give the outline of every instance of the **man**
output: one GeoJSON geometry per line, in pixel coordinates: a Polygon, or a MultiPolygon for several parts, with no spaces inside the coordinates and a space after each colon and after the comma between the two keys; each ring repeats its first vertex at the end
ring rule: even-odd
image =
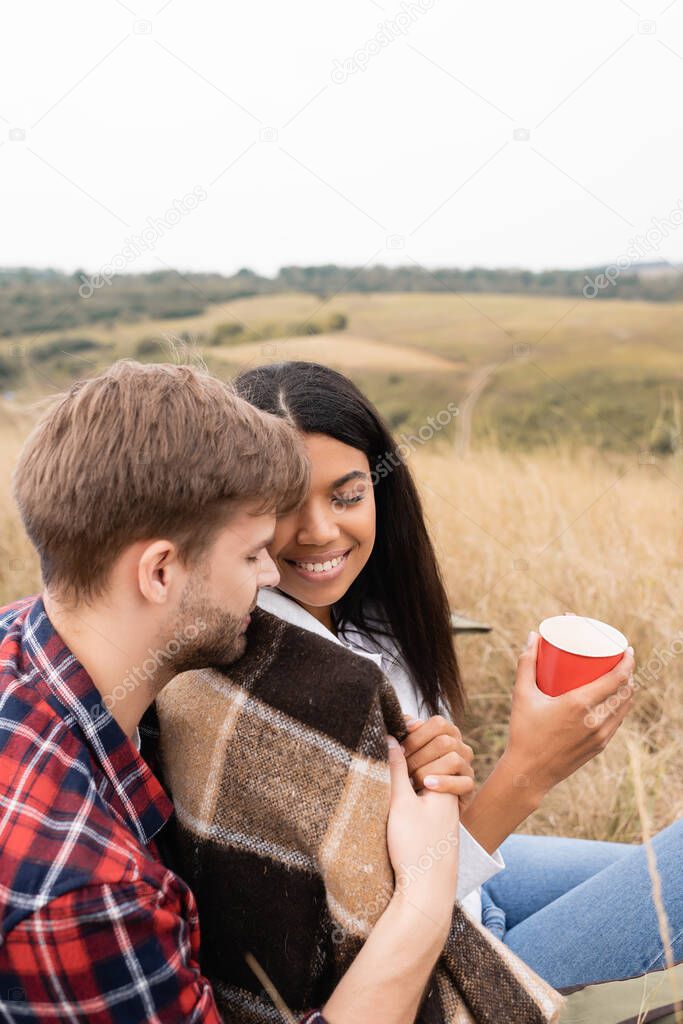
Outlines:
{"type": "MultiPolygon", "coordinates": [[[[0,1009],[3,1019],[18,1022],[52,1019],[98,1022],[219,1022],[212,991],[198,968],[199,934],[195,902],[187,886],[161,862],[155,840],[173,812],[171,803],[139,752],[138,722],[161,689],[179,671],[239,658],[259,586],[276,585],[279,576],[267,553],[277,513],[295,507],[305,494],[309,470],[295,434],[283,420],[261,413],[236,396],[230,387],[193,368],[120,362],[99,377],[74,385],[37,427],[23,449],[15,475],[15,492],[27,532],[40,556],[43,596],[24,599],[0,611],[0,1009]]],[[[388,1024],[409,1024],[449,928],[443,895],[455,886],[456,857],[411,889],[411,900],[394,899],[324,1010],[331,1024],[364,1024],[377,1018],[388,1024]]],[[[457,822],[457,801],[434,793],[429,805],[412,793],[402,753],[393,745],[391,755],[397,807],[393,842],[415,833],[418,809],[437,837],[457,822]]],[[[308,1020],[324,1021],[315,1010],[308,1020]]]]}

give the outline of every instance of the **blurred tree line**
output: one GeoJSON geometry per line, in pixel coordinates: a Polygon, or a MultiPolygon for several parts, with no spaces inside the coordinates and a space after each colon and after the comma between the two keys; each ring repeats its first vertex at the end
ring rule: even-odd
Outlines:
{"type": "MultiPolygon", "coordinates": [[[[232,275],[162,271],[143,274],[121,274],[108,278],[79,271],[73,274],[27,268],[0,268],[0,336],[61,329],[91,324],[191,316],[202,313],[208,305],[253,295],[298,291],[326,298],[341,291],[370,292],[490,292],[542,295],[582,295],[587,279],[601,273],[601,269],[532,271],[517,269],[439,269],[430,271],[419,267],[340,267],[332,264],[308,267],[283,267],[274,278],[263,277],[245,268],[232,275]]],[[[596,299],[641,299],[653,301],[683,301],[683,276],[664,266],[661,273],[649,268],[647,273],[625,272],[612,284],[599,290],[596,299]]]]}

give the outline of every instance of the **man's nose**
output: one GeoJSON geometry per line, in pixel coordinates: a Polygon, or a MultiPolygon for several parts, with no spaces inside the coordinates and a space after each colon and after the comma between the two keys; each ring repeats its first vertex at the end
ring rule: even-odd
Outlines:
{"type": "Polygon", "coordinates": [[[261,562],[259,576],[259,586],[264,587],[276,587],[280,579],[280,574],[274,561],[269,553],[265,552],[261,562]]]}

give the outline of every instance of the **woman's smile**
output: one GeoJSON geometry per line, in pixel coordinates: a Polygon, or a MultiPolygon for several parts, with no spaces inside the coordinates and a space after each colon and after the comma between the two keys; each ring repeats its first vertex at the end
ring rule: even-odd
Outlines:
{"type": "Polygon", "coordinates": [[[282,557],[279,560],[283,562],[301,578],[312,583],[326,583],[339,577],[344,571],[350,554],[353,548],[349,548],[316,554],[303,554],[298,559],[282,557]]]}

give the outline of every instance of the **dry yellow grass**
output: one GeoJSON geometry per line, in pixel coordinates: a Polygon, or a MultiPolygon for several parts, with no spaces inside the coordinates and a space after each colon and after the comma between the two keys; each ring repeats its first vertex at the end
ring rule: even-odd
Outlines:
{"type": "MultiPolygon", "coordinates": [[[[654,831],[683,813],[683,625],[682,509],[683,469],[671,461],[642,466],[637,460],[604,459],[595,453],[544,452],[518,456],[487,449],[460,459],[437,438],[409,458],[422,490],[453,607],[494,625],[491,635],[464,637],[458,642],[461,661],[472,703],[466,732],[477,752],[480,778],[503,749],[516,659],[528,633],[545,616],[568,610],[604,619],[625,630],[637,652],[640,685],[632,714],[606,751],[557,788],[526,826],[531,831],[638,842],[641,828],[626,739],[639,745],[645,799],[654,831]]],[[[37,562],[9,496],[10,473],[32,417],[0,407],[1,473],[6,498],[0,510],[0,603],[34,592],[39,582],[37,562]]]]}
{"type": "Polygon", "coordinates": [[[338,333],[314,335],[307,337],[274,338],[270,340],[236,345],[211,351],[212,357],[228,364],[242,367],[283,360],[301,360],[322,362],[332,367],[347,371],[362,370],[386,370],[387,366],[396,371],[443,370],[452,371],[455,365],[453,361],[417,348],[376,342],[372,339],[345,333],[341,337],[338,333]]]}
{"type": "Polygon", "coordinates": [[[630,736],[640,747],[644,788],[654,829],[661,828],[683,813],[683,644],[683,570],[681,560],[683,533],[683,471],[670,461],[652,465],[624,459],[606,461],[594,452],[570,456],[566,451],[514,456],[490,450],[461,459],[446,451],[424,449],[413,456],[453,606],[494,626],[491,635],[461,638],[460,657],[471,698],[468,734],[478,754],[481,775],[503,749],[515,663],[528,634],[544,617],[570,610],[612,622],[626,633],[636,649],[639,687],[633,711],[606,751],[556,789],[528,824],[529,830],[605,839],[640,840],[641,829],[626,741],[630,736]]]}

